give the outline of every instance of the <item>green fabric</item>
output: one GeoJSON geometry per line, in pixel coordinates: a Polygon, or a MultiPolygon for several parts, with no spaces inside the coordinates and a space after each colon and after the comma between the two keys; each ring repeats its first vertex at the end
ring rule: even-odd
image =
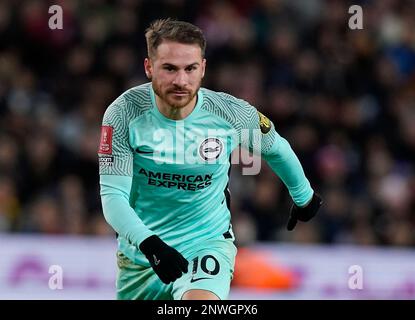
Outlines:
{"type": "Polygon", "coordinates": [[[189,271],[173,283],[165,284],[160,280],[151,267],[147,267],[135,264],[119,251],[117,254],[117,262],[118,266],[117,281],[117,299],[122,300],[180,300],[186,291],[195,289],[211,291],[222,300],[228,299],[231,280],[233,276],[234,267],[237,250],[231,239],[213,239],[208,241],[183,252],[184,257],[189,260],[189,271]]]}
{"type": "Polygon", "coordinates": [[[156,234],[169,245],[182,252],[194,246],[219,237],[230,228],[231,217],[226,198],[229,179],[230,159],[231,152],[239,145],[263,156],[274,171],[286,185],[295,203],[302,205],[310,199],[313,192],[298,160],[287,141],[278,135],[272,122],[264,132],[258,110],[245,101],[224,93],[219,93],[201,87],[198,93],[196,106],[190,115],[183,120],[175,121],[167,118],[160,113],[155,103],[154,92],[149,82],[126,91],[109,106],[104,115],[102,124],[112,128],[112,146],[109,154],[100,154],[101,195],[104,214],[107,221],[118,232],[119,250],[135,263],[149,267],[148,261],[138,248],[141,241],[152,234],[156,234]],[[246,137],[261,137],[259,142],[246,137]]]}

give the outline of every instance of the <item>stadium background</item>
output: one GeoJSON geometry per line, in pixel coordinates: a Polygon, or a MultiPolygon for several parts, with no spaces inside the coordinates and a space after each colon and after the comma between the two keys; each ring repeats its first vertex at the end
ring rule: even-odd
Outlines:
{"type": "MultiPolygon", "coordinates": [[[[313,293],[295,296],[301,289],[301,274],[292,269],[284,253],[321,251],[316,268],[321,270],[333,263],[335,248],[348,248],[356,258],[350,263],[360,265],[359,258],[378,251],[384,260],[375,260],[380,264],[397,259],[389,273],[400,273],[402,260],[408,259],[408,270],[415,270],[415,167],[415,2],[400,0],[371,1],[309,0],[214,1],[166,0],[13,1],[0,1],[0,239],[0,251],[13,260],[18,252],[11,249],[31,251],[30,244],[42,241],[37,250],[48,250],[54,241],[68,241],[75,246],[101,239],[112,251],[113,232],[103,219],[99,195],[97,153],[102,115],[108,105],[127,88],[146,82],[142,61],[146,54],[144,30],[155,18],[172,17],[195,23],[204,30],[207,40],[207,75],[203,83],[205,87],[230,93],[247,100],[273,121],[278,132],[290,141],[315,189],[323,195],[326,204],[312,222],[298,225],[295,232],[286,232],[285,227],[291,201],[284,186],[264,163],[258,176],[242,176],[239,166],[233,165],[231,180],[233,226],[241,252],[240,268],[246,267],[232,289],[235,298],[321,298],[313,293]],[[349,5],[362,5],[364,15],[364,30],[348,29],[349,5]],[[54,3],[63,7],[63,30],[50,30],[48,7],[54,3]],[[276,274],[274,280],[258,279],[262,269],[276,274]],[[257,268],[242,263],[244,255],[250,261],[258,261],[257,268]],[[267,291],[258,291],[258,287],[268,287],[267,291]],[[276,267],[276,260],[286,262],[276,267]]],[[[415,298],[415,276],[408,271],[406,280],[393,280],[381,274],[373,278],[373,283],[386,283],[385,298],[415,298]],[[387,294],[388,282],[395,281],[405,286],[405,293],[387,294]]],[[[7,278],[9,262],[1,259],[0,282],[7,278]]],[[[14,297],[0,291],[1,298],[24,298],[26,289],[18,288],[14,297]]],[[[115,264],[111,254],[102,264],[115,264]]],[[[342,269],[345,289],[349,274],[342,269]]],[[[94,264],[86,258],[80,265],[94,264]]],[[[51,293],[45,298],[58,298],[51,293]]],[[[367,297],[378,298],[373,292],[367,297]]],[[[296,259],[305,259],[299,253],[296,259]]]]}

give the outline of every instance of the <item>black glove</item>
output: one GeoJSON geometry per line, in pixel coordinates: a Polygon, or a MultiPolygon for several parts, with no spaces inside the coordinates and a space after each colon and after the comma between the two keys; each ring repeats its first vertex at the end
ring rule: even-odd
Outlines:
{"type": "Polygon", "coordinates": [[[305,222],[309,221],[311,219],[316,215],[318,210],[321,206],[323,202],[321,198],[318,194],[314,193],[312,198],[308,205],[304,207],[298,207],[297,205],[293,204],[290,211],[290,214],[287,225],[287,230],[292,231],[295,227],[298,220],[305,222]]]}
{"type": "Polygon", "coordinates": [[[153,235],[142,241],[139,247],[149,261],[153,269],[160,279],[166,284],[174,281],[182,276],[182,273],[187,273],[188,269],[188,262],[179,252],[162,241],[157,235],[153,235]]]}

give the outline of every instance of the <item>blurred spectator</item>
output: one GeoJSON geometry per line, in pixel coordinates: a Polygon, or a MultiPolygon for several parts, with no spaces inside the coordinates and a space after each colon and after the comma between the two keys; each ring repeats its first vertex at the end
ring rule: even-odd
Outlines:
{"type": "Polygon", "coordinates": [[[17,194],[14,182],[12,179],[5,176],[0,175],[0,232],[11,231],[16,230],[16,224],[19,217],[20,209],[20,203],[17,194]]]}

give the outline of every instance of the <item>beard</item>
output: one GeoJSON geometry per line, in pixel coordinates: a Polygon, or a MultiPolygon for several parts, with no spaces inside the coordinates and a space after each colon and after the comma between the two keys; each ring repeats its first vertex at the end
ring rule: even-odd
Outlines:
{"type": "Polygon", "coordinates": [[[152,82],[153,89],[156,95],[171,107],[174,108],[182,108],[188,105],[194,98],[198,92],[201,86],[201,80],[197,86],[196,86],[195,90],[191,90],[183,88],[177,86],[169,87],[168,89],[162,90],[161,86],[156,83],[152,82]],[[185,92],[186,94],[182,96],[178,96],[174,94],[174,90],[175,91],[185,92]]]}

